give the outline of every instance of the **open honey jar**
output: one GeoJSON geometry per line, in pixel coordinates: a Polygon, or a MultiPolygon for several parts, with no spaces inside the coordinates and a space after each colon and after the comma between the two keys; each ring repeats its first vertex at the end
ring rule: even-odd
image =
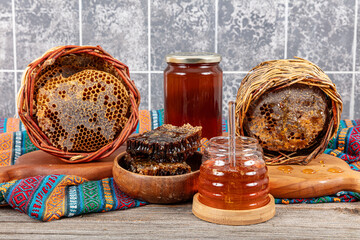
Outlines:
{"type": "Polygon", "coordinates": [[[167,55],[166,58],[168,65],[164,72],[164,122],[170,124],[180,126],[189,122],[192,126],[202,126],[202,136],[209,139],[222,134],[222,71],[218,63],[222,60],[220,55],[213,53],[176,53],[167,55]]]}
{"type": "Polygon", "coordinates": [[[199,184],[199,201],[207,205],[215,208],[240,210],[257,208],[266,205],[270,200],[268,195],[269,191],[269,179],[267,175],[267,168],[262,158],[263,155],[262,150],[256,139],[247,137],[236,137],[235,158],[236,163],[233,167],[228,159],[228,137],[216,137],[211,139],[208,147],[206,148],[204,157],[206,160],[202,165],[200,169],[199,184]]]}
{"type": "Polygon", "coordinates": [[[231,153],[229,137],[215,137],[210,140],[208,146],[205,151],[199,177],[198,194],[194,195],[193,209],[193,213],[198,217],[204,220],[221,224],[236,225],[244,225],[262,222],[274,217],[275,212],[274,198],[269,194],[269,179],[266,165],[263,159],[263,152],[258,142],[255,138],[247,137],[235,137],[235,142],[234,153],[231,160],[230,151],[231,153]]]}

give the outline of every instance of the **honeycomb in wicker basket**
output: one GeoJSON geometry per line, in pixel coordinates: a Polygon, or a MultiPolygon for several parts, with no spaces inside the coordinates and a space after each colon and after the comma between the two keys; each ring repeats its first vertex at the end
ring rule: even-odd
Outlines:
{"type": "Polygon", "coordinates": [[[45,71],[37,81],[35,87],[34,93],[36,102],[36,115],[39,126],[48,138],[54,147],[67,151],[81,151],[86,152],[95,151],[113,141],[121,131],[128,120],[129,102],[129,97],[128,92],[123,83],[111,73],[94,69],[102,69],[94,63],[91,63],[91,59],[84,59],[86,61],[71,65],[63,65],[65,61],[53,65],[45,71]]]}
{"type": "Polygon", "coordinates": [[[252,136],[257,138],[264,149],[272,151],[295,151],[308,148],[312,146],[318,136],[322,134],[325,127],[329,120],[329,104],[326,96],[323,91],[316,87],[311,87],[299,84],[296,84],[286,87],[279,90],[267,92],[249,106],[244,123],[245,130],[252,136]]]}

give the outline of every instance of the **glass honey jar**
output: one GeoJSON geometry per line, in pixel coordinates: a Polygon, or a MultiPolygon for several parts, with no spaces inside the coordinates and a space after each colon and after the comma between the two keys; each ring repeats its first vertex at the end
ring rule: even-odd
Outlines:
{"type": "Polygon", "coordinates": [[[268,204],[270,200],[269,193],[269,178],[267,174],[267,168],[263,158],[263,154],[262,149],[256,139],[248,137],[235,137],[235,164],[229,161],[229,137],[215,137],[210,140],[209,144],[204,153],[204,161],[200,169],[199,183],[198,187],[199,191],[198,200],[205,205],[213,208],[229,210],[246,210],[260,208],[268,204]]]}
{"type": "Polygon", "coordinates": [[[166,56],[166,60],[168,65],[164,72],[164,122],[178,126],[188,123],[194,126],[202,126],[202,136],[209,139],[213,137],[222,135],[222,70],[219,65],[221,58],[220,54],[210,53],[174,53],[166,56]]]}

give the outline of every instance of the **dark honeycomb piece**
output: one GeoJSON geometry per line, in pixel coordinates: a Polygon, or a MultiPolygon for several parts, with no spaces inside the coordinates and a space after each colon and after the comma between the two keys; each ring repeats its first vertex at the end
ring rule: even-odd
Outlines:
{"type": "Polygon", "coordinates": [[[83,67],[65,65],[61,67],[58,66],[48,71],[42,75],[36,85],[37,89],[35,97],[36,101],[36,115],[39,126],[49,139],[52,145],[57,148],[65,151],[82,152],[88,152],[95,151],[113,141],[122,130],[128,120],[129,112],[129,97],[127,89],[122,82],[113,75],[107,72],[91,69],[83,70],[83,67]]]}
{"type": "Polygon", "coordinates": [[[127,151],[131,156],[142,157],[158,162],[182,162],[195,151],[200,147],[201,133],[202,127],[193,127],[189,124],[186,124],[181,127],[173,126],[169,124],[165,124],[151,131],[145,133],[141,135],[128,138],[127,143],[127,151]]]}
{"type": "Polygon", "coordinates": [[[310,148],[315,142],[318,136],[324,134],[324,130],[329,121],[331,115],[329,102],[323,91],[316,87],[310,87],[306,85],[298,84],[294,84],[289,87],[267,92],[250,105],[249,109],[246,114],[244,125],[245,130],[249,135],[257,138],[264,149],[272,151],[286,151],[291,152],[310,148]]]}
{"type": "Polygon", "coordinates": [[[162,162],[164,163],[159,163],[154,161],[150,161],[146,159],[140,158],[134,158],[127,154],[126,155],[124,161],[124,168],[132,172],[137,173],[144,175],[159,176],[168,176],[179,175],[189,173],[191,172],[191,167],[185,162],[170,163],[162,162]]]}

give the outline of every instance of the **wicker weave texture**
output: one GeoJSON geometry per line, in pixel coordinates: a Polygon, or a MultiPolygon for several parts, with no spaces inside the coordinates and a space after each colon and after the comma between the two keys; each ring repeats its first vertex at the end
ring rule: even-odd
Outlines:
{"type": "Polygon", "coordinates": [[[30,63],[24,72],[22,79],[22,84],[18,97],[18,113],[28,132],[31,141],[40,149],[58,157],[69,163],[87,162],[108,156],[120,146],[135,129],[138,122],[140,95],[134,83],[130,78],[128,66],[113,58],[99,46],[61,46],[49,50],[41,57],[30,63]],[[98,108],[104,112],[96,112],[93,108],[99,106],[100,100],[103,106],[98,108]],[[88,117],[88,125],[84,121],[84,117],[88,117]],[[88,129],[87,126],[96,126],[94,129],[88,129]],[[77,133],[72,133],[70,129],[76,129],[77,133]],[[64,109],[67,105],[70,109],[64,109]],[[114,122],[110,126],[108,122],[114,122]],[[63,125],[58,126],[61,121],[63,125]],[[63,111],[58,111],[62,107],[63,111]]]}
{"type": "MultiPolygon", "coordinates": [[[[281,92],[290,92],[297,88],[309,95],[306,88],[317,90],[311,101],[314,101],[314,97],[319,96],[318,100],[327,99],[328,105],[328,111],[324,112],[326,118],[326,122],[322,119],[323,126],[312,126],[315,127],[322,127],[323,131],[316,138],[309,147],[292,151],[281,151],[267,150],[265,145],[263,145],[266,163],[270,165],[287,164],[306,164],[324,151],[329,141],[335,134],[338,128],[340,121],[342,109],[342,101],[334,83],[329,78],[319,67],[309,61],[299,58],[294,59],[288,59],[268,61],[262,63],[252,69],[243,79],[237,94],[236,105],[236,131],[237,135],[252,135],[246,127],[246,122],[249,116],[249,112],[255,103],[258,102],[266,96],[281,92]],[[319,90],[325,94],[325,97],[320,97],[319,90]]],[[[294,135],[300,142],[306,140],[303,133],[299,134],[292,130],[288,137],[294,140],[294,135]]],[[[268,116],[272,128],[275,121],[273,117],[268,116]]],[[[301,99],[295,93],[291,96],[296,103],[297,99],[301,99]]],[[[297,109],[290,109],[294,106],[288,106],[289,111],[295,112],[297,109]]],[[[284,125],[281,131],[286,132],[287,130],[284,125]]],[[[283,104],[282,99],[279,99],[279,106],[283,104]]],[[[301,123],[300,119],[298,124],[304,124],[306,128],[305,121],[301,123]]],[[[324,107],[324,103],[322,103],[321,107],[324,107]]],[[[284,119],[280,119],[285,123],[284,119]]]]}

